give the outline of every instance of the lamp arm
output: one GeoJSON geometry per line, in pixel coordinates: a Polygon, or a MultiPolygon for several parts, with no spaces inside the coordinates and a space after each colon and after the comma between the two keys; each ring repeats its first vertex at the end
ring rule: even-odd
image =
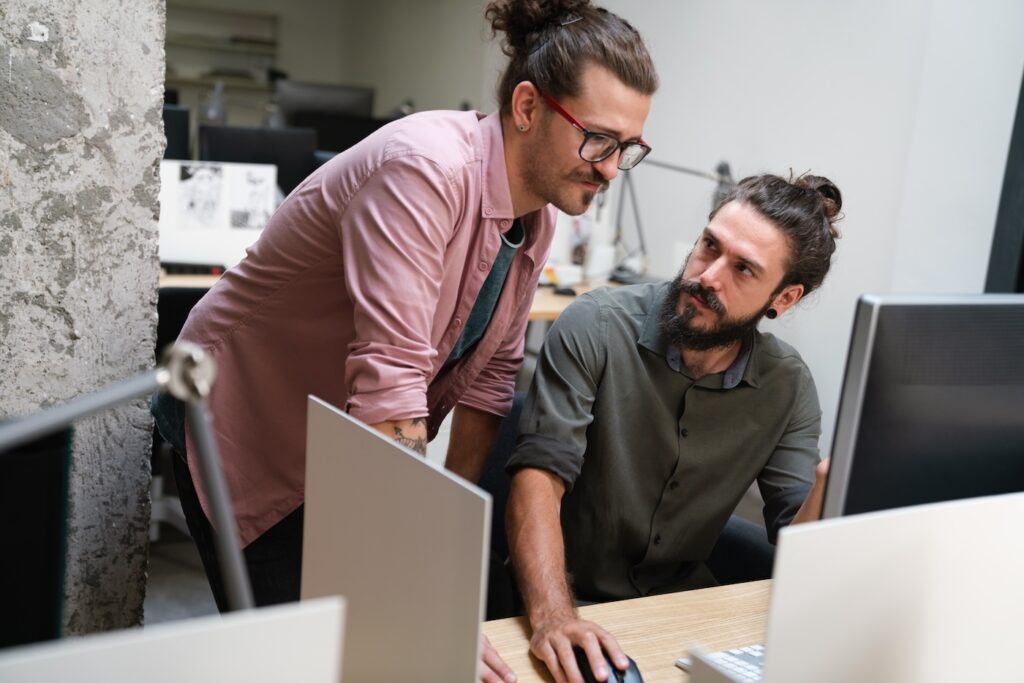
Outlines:
{"type": "Polygon", "coordinates": [[[254,604],[249,579],[243,562],[235,523],[206,404],[215,374],[213,361],[200,347],[179,341],[167,348],[160,366],[137,376],[27,416],[0,423],[0,451],[6,450],[67,427],[75,421],[157,391],[166,392],[185,402],[202,472],[202,479],[212,509],[218,557],[223,570],[230,609],[251,609],[254,604]]]}

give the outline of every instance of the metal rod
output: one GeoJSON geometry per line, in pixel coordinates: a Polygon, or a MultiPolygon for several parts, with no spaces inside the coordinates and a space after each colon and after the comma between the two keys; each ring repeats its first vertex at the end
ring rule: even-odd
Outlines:
{"type": "Polygon", "coordinates": [[[639,250],[643,260],[641,266],[642,271],[646,269],[647,252],[639,209],[639,203],[635,189],[629,176],[627,174],[626,179],[629,189],[636,228],[639,250]]]}
{"type": "Polygon", "coordinates": [[[219,453],[210,423],[206,399],[199,397],[186,403],[188,422],[195,443],[202,476],[202,483],[211,509],[215,543],[219,562],[225,582],[229,611],[253,608],[254,602],[248,575],[241,552],[234,515],[231,510],[228,490],[220,465],[219,453]]]}
{"type": "Polygon", "coordinates": [[[730,178],[720,174],[707,172],[667,163],[655,160],[648,157],[643,161],[643,165],[648,166],[654,166],[704,178],[717,182],[722,182],[732,184],[734,181],[730,178]]]}
{"type": "Polygon", "coordinates": [[[161,388],[163,381],[163,369],[156,369],[97,391],[48,408],[27,416],[0,423],[0,451],[9,449],[64,428],[77,420],[116,406],[124,402],[154,393],[161,388]]]}

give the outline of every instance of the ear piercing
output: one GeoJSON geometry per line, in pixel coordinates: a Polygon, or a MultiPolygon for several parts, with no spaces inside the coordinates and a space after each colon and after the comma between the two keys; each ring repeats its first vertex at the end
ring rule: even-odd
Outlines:
{"type": "Polygon", "coordinates": [[[778,312],[774,308],[770,308],[765,312],[765,317],[772,320],[778,317],[778,312]]]}

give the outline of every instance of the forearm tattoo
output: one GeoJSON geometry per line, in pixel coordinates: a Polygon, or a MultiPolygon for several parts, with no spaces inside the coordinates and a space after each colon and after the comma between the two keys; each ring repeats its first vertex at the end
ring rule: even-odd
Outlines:
{"type": "MultiPolygon", "coordinates": [[[[427,444],[427,440],[426,436],[407,436],[399,425],[394,425],[394,440],[400,444],[422,455],[426,455],[427,444]]],[[[415,428],[426,424],[425,418],[414,418],[411,422],[411,427],[415,428]]]]}

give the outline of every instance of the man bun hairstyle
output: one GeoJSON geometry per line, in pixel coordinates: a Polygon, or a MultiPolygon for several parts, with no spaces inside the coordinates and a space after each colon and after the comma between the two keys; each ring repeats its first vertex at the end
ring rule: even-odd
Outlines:
{"type": "Polygon", "coordinates": [[[492,34],[502,33],[502,50],[509,58],[509,63],[499,81],[497,95],[502,116],[510,114],[513,91],[520,82],[528,81],[556,99],[578,95],[580,74],[588,63],[597,64],[608,69],[626,85],[646,95],[654,94],[659,83],[652,60],[640,35],[629,23],[607,10],[593,6],[589,0],[495,0],[487,5],[485,16],[491,24],[492,34]]]}
{"type": "Polygon", "coordinates": [[[787,270],[779,289],[792,284],[803,284],[805,296],[818,287],[828,273],[836,246],[835,240],[841,236],[835,224],[841,219],[842,196],[837,186],[826,177],[806,174],[788,179],[775,175],[766,174],[748,177],[738,182],[709,215],[710,221],[727,202],[736,201],[749,205],[775,224],[786,236],[790,246],[790,257],[787,270]]]}

